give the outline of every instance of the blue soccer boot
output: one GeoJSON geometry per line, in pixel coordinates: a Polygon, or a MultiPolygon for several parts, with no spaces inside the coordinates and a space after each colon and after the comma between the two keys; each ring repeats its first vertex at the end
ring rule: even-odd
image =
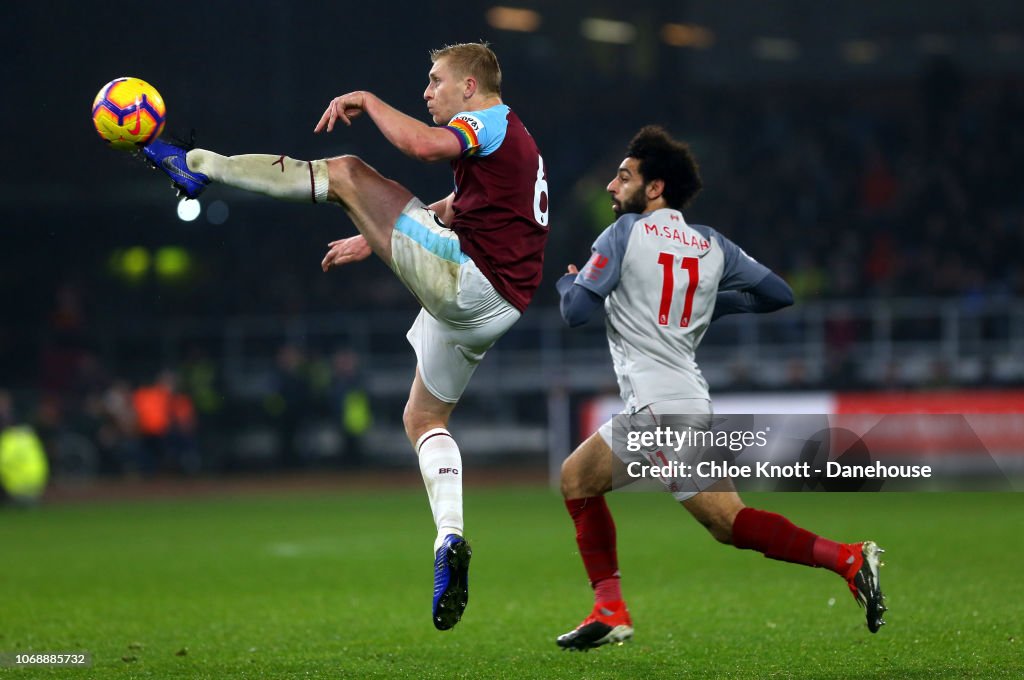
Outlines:
{"type": "Polygon", "coordinates": [[[472,551],[468,543],[458,534],[448,534],[436,552],[434,567],[433,620],[437,630],[448,630],[455,626],[461,618],[468,602],[468,572],[472,551]]]}
{"type": "Polygon", "coordinates": [[[207,176],[189,169],[186,159],[187,149],[181,146],[165,142],[157,139],[141,149],[145,158],[156,168],[170,177],[174,186],[178,189],[179,193],[191,199],[197,198],[211,181],[207,176]]]}

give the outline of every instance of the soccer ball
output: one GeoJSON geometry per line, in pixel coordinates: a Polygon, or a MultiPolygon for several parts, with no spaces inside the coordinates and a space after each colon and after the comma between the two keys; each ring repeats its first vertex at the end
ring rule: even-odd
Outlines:
{"type": "Polygon", "coordinates": [[[133,150],[147,145],[159,136],[163,129],[166,118],[166,109],[162,96],[153,86],[138,78],[122,77],[107,83],[95,97],[92,108],[92,120],[97,133],[114,148],[120,150],[133,150]]]}

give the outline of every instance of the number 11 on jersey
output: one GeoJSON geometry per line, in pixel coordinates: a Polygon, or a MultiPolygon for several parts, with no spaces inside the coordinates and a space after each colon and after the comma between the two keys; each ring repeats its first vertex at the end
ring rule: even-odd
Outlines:
{"type": "MultiPolygon", "coordinates": [[[[658,324],[664,326],[669,324],[669,314],[675,289],[674,271],[675,267],[675,254],[667,252],[660,252],[658,259],[663,271],[661,296],[658,315],[658,324]]],[[[688,275],[684,296],[684,306],[680,323],[680,327],[688,327],[692,313],[693,300],[698,283],[699,275],[698,269],[699,259],[695,257],[683,257],[680,266],[688,275]]]]}

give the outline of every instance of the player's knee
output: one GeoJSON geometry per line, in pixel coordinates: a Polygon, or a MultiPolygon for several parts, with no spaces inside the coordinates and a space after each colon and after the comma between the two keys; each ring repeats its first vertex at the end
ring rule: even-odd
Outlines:
{"type": "Polygon", "coordinates": [[[419,409],[414,408],[411,404],[411,402],[407,402],[403,414],[403,423],[406,434],[411,444],[415,446],[420,436],[430,430],[437,428],[447,428],[447,423],[445,419],[435,414],[419,409]]]}
{"type": "Polygon", "coordinates": [[[577,485],[575,480],[571,473],[567,473],[565,464],[563,462],[560,478],[560,489],[564,498],[574,498],[579,497],[577,490],[577,485]]]}
{"type": "Polygon", "coordinates": [[[595,495],[590,489],[586,488],[583,478],[578,467],[572,459],[569,458],[562,462],[560,478],[560,489],[563,497],[568,499],[575,498],[583,498],[595,495]]]}
{"type": "Polygon", "coordinates": [[[359,157],[352,155],[338,156],[327,160],[330,191],[330,195],[337,199],[344,201],[344,197],[350,193],[357,185],[360,177],[368,166],[359,157]]]}

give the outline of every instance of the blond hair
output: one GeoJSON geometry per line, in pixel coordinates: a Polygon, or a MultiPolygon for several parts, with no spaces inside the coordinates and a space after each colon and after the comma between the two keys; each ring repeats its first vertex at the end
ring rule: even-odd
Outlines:
{"type": "Polygon", "coordinates": [[[487,42],[465,43],[445,46],[430,53],[431,61],[436,62],[444,57],[455,73],[461,77],[472,76],[476,78],[480,91],[484,94],[501,95],[501,70],[497,58],[487,42]]]}

